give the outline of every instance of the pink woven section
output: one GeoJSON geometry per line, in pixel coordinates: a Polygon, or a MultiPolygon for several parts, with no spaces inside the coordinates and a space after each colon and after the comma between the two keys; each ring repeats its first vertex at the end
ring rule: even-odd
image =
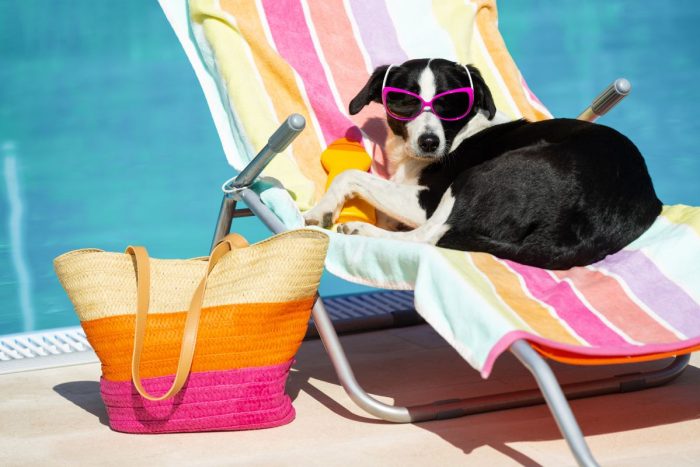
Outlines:
{"type": "MultiPolygon", "coordinates": [[[[101,394],[107,410],[111,428],[117,431],[132,433],[159,433],[240,430],[268,428],[291,422],[296,417],[290,398],[284,393],[285,385],[292,360],[279,365],[221,371],[191,373],[181,392],[173,398],[165,401],[149,401],[138,394],[131,381],[117,382],[101,379],[101,394]]],[[[144,388],[152,395],[163,394],[171,384],[174,376],[143,379],[144,388]]]]}

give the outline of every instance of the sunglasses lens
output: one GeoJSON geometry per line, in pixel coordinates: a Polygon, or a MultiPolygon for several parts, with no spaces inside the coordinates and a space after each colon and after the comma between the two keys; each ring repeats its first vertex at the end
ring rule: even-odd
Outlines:
{"type": "Polygon", "coordinates": [[[433,100],[432,107],[435,114],[442,118],[453,119],[464,117],[470,111],[470,95],[466,92],[455,92],[453,93],[440,96],[433,100]]]}
{"type": "Polygon", "coordinates": [[[406,94],[399,92],[391,91],[386,94],[386,106],[388,111],[395,116],[402,118],[410,118],[415,116],[420,113],[422,105],[421,101],[417,98],[408,94],[406,94]]]}

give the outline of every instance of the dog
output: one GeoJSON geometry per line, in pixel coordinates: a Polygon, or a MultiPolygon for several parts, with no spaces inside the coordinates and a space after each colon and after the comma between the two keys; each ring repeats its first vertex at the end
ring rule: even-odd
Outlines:
{"type": "Polygon", "coordinates": [[[643,157],[631,140],[610,127],[572,119],[554,119],[537,122],[503,120],[497,110],[491,93],[478,69],[442,59],[415,59],[401,65],[379,66],[348,106],[352,116],[372,102],[385,105],[390,133],[386,148],[391,178],[387,180],[365,172],[350,169],[337,176],[318,204],[304,214],[307,225],[332,226],[346,200],[360,196],[393,222],[380,226],[354,221],[337,226],[340,233],[422,242],[463,251],[484,252],[519,263],[549,269],[564,269],[592,264],[622,249],[645,232],[661,212],[662,205],[657,197],[643,157]]]}

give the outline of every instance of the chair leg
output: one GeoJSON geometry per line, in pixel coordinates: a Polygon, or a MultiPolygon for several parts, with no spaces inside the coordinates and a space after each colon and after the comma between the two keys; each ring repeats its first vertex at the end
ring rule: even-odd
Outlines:
{"type": "Polygon", "coordinates": [[[533,375],[549,407],[562,434],[566,440],[579,465],[584,466],[598,466],[590,451],[563,391],[551,369],[538,353],[530,347],[525,341],[519,340],[511,345],[510,350],[533,375]]]}
{"type": "Polygon", "coordinates": [[[397,423],[413,423],[432,420],[445,419],[492,411],[537,405],[543,402],[547,403],[561,432],[580,466],[597,466],[568,403],[567,396],[572,399],[639,390],[662,385],[678,377],[689,363],[690,355],[679,356],[665,368],[644,373],[630,373],[602,379],[560,386],[550,367],[539,354],[524,341],[517,341],[511,345],[510,350],[533,375],[540,390],[535,389],[456,400],[444,400],[416,406],[402,407],[385,404],[373,398],[359,385],[322,300],[318,298],[313,308],[313,316],[318,332],[342,386],[353,402],[369,414],[384,420],[397,423]]]}
{"type": "Polygon", "coordinates": [[[322,301],[319,296],[312,311],[314,321],[320,337],[333,365],[340,382],[351,399],[361,408],[370,414],[388,421],[400,423],[407,423],[413,421],[409,410],[405,407],[398,407],[385,404],[373,398],[359,385],[335,330],[322,301]]]}

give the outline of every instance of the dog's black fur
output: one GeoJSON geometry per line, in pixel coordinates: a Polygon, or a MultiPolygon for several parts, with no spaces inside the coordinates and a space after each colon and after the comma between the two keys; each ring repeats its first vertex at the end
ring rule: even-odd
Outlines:
{"type": "MultiPolygon", "coordinates": [[[[602,125],[571,119],[555,119],[533,123],[522,120],[493,126],[468,137],[454,150],[438,157],[421,172],[418,183],[428,188],[419,194],[420,205],[430,218],[446,190],[451,187],[455,202],[447,223],[451,227],[437,242],[438,246],[468,251],[482,251],[521,263],[551,269],[561,269],[590,264],[620,250],[641,235],[654,221],[661,211],[661,203],[656,195],[642,155],[629,139],[615,130],[602,125]]],[[[457,134],[479,111],[492,119],[496,111],[492,96],[478,70],[469,66],[475,90],[475,105],[469,115],[457,122],[442,122],[448,149],[457,134]]],[[[429,65],[435,76],[437,93],[470,84],[464,68],[452,62],[435,59],[429,65]]],[[[406,89],[418,93],[418,75],[428,64],[427,60],[413,60],[391,70],[387,85],[406,89]]],[[[381,84],[387,67],[379,67],[350,105],[350,113],[355,114],[370,102],[381,102],[381,84]]],[[[388,124],[394,134],[406,139],[406,123],[388,117],[388,124]]]]}

